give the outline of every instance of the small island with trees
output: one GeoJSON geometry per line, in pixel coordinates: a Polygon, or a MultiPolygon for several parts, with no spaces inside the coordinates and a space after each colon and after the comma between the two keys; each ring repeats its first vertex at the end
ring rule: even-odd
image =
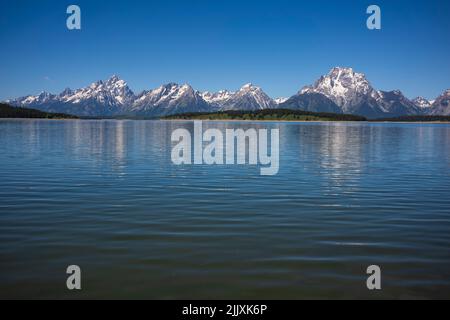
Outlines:
{"type": "Polygon", "coordinates": [[[300,110],[284,109],[264,109],[253,111],[242,111],[236,110],[212,112],[184,113],[167,116],[160,118],[164,120],[206,120],[227,121],[231,120],[240,121],[315,121],[323,122],[330,121],[385,122],[409,122],[440,123],[446,123],[450,122],[450,116],[434,116],[426,115],[408,116],[374,119],[368,119],[362,116],[346,114],[326,113],[318,112],[320,113],[300,110]]]}
{"type": "Polygon", "coordinates": [[[241,111],[235,110],[214,112],[196,113],[185,113],[166,116],[161,119],[167,120],[218,120],[257,121],[367,121],[366,117],[345,114],[323,113],[318,113],[300,110],[280,109],[262,109],[264,110],[248,111],[241,111]]]}

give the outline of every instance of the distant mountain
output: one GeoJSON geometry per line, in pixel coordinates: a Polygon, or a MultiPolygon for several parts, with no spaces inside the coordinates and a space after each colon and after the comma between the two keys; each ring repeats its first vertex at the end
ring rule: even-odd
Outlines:
{"type": "MultiPolygon", "coordinates": [[[[352,68],[345,68],[335,67],[326,75],[317,80],[314,85],[305,87],[300,92],[300,94],[313,93],[322,94],[332,101],[340,108],[342,113],[349,114],[356,114],[372,118],[380,118],[388,116],[397,116],[421,114],[422,110],[409,100],[398,90],[389,92],[375,90],[367,79],[364,74],[355,72],[352,68]]],[[[316,108],[320,108],[320,106],[310,106],[316,108]]]]}
{"type": "Polygon", "coordinates": [[[276,107],[277,103],[266,94],[261,88],[249,83],[241,87],[238,91],[234,92],[223,90],[216,93],[204,92],[202,95],[203,99],[209,103],[214,108],[218,110],[253,110],[272,109],[276,107]]]}
{"type": "Polygon", "coordinates": [[[124,81],[115,76],[105,81],[98,81],[91,84],[90,86],[73,91],[70,89],[65,89],[60,95],[55,95],[43,92],[37,96],[28,96],[7,102],[16,106],[23,106],[35,108],[47,112],[55,112],[71,114],[81,116],[110,116],[123,113],[134,99],[134,94],[124,81]]]}
{"type": "MultiPolygon", "coordinates": [[[[369,99],[377,101],[380,97],[378,91],[374,90],[366,78],[364,74],[354,72],[352,68],[341,68],[335,67],[327,75],[323,76],[312,85],[304,87],[299,93],[318,93],[322,94],[332,101],[341,108],[343,113],[353,113],[359,110],[369,99]]],[[[375,104],[373,107],[375,113],[382,112],[375,104]]]]}
{"type": "Polygon", "coordinates": [[[417,106],[411,101],[404,96],[398,89],[393,91],[387,92],[383,91],[379,91],[380,96],[381,98],[378,102],[384,111],[386,113],[391,116],[400,117],[398,116],[415,115],[419,115],[423,114],[423,109],[417,106]]]}
{"type": "Polygon", "coordinates": [[[221,109],[225,102],[226,101],[232,97],[235,93],[227,90],[222,90],[215,93],[208,92],[208,91],[201,93],[202,98],[207,102],[218,109],[221,109]]]}
{"type": "Polygon", "coordinates": [[[416,98],[411,101],[415,104],[413,105],[415,105],[423,110],[424,110],[431,107],[432,106],[432,102],[422,97],[416,97],[416,98]]]}
{"type": "Polygon", "coordinates": [[[96,117],[126,115],[135,116],[158,117],[174,114],[196,112],[211,112],[233,110],[241,110],[248,111],[281,108],[285,108],[315,112],[329,112],[341,114],[351,114],[364,116],[370,119],[396,117],[414,115],[449,115],[450,88],[434,101],[429,101],[424,98],[419,97],[411,101],[398,90],[392,91],[381,91],[374,89],[364,74],[356,72],[351,68],[334,67],[328,74],[321,77],[312,85],[304,87],[296,94],[288,99],[284,98],[272,99],[259,87],[250,84],[246,84],[236,92],[224,90],[213,93],[209,92],[199,92],[187,84],[182,85],[171,83],[136,94],[129,88],[126,82],[117,76],[113,76],[107,80],[94,82],[90,86],[76,90],[66,89],[58,95],[44,92],[7,101],[10,105],[33,108],[47,112],[63,113],[81,116],[92,116],[96,117]]]}
{"type": "Polygon", "coordinates": [[[450,115],[450,89],[448,89],[434,101],[431,108],[431,114],[434,115],[450,115]]]}
{"type": "Polygon", "coordinates": [[[220,110],[254,110],[271,109],[276,107],[276,103],[259,87],[255,86],[250,83],[248,83],[235,93],[230,95],[230,97],[222,101],[220,105],[220,110]]]}
{"type": "Polygon", "coordinates": [[[145,91],[138,95],[132,104],[124,113],[133,115],[152,116],[162,116],[179,113],[194,112],[199,112],[210,111],[212,107],[204,100],[199,92],[194,90],[189,84],[180,85],[174,83],[170,83],[153,90],[145,91]]]}

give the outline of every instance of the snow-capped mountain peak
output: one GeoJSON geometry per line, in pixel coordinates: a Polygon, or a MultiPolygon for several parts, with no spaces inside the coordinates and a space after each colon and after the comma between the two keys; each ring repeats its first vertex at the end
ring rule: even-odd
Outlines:
{"type": "Polygon", "coordinates": [[[219,91],[214,93],[207,91],[201,93],[202,98],[207,102],[216,106],[220,107],[223,103],[225,101],[231,98],[234,94],[234,92],[231,92],[227,90],[221,90],[219,91]]]}
{"type": "Polygon", "coordinates": [[[180,98],[185,95],[194,95],[196,93],[190,85],[186,84],[180,85],[176,83],[168,83],[157,88],[153,90],[148,91],[145,95],[149,101],[155,105],[176,100],[180,98]]]}
{"type": "Polygon", "coordinates": [[[362,115],[371,118],[377,118],[408,115],[413,114],[422,114],[423,110],[405,97],[400,90],[389,91],[379,91],[374,89],[363,73],[356,72],[351,68],[345,68],[337,67],[332,69],[327,75],[321,77],[314,85],[305,87],[298,94],[308,94],[315,93],[322,94],[333,102],[341,109],[343,113],[362,115]]]}
{"type": "Polygon", "coordinates": [[[114,83],[122,81],[118,75],[114,74],[105,82],[110,83],[114,83]]]}
{"type": "Polygon", "coordinates": [[[250,83],[247,83],[240,88],[237,92],[233,94],[227,99],[222,103],[221,109],[226,110],[255,110],[275,108],[276,104],[261,88],[250,83]]]}
{"type": "Polygon", "coordinates": [[[223,110],[257,110],[261,109],[274,108],[276,104],[261,88],[251,83],[246,83],[237,92],[231,92],[227,90],[222,90],[215,93],[208,92],[208,91],[201,93],[203,99],[215,108],[223,110]]]}
{"type": "Polygon", "coordinates": [[[443,92],[443,94],[438,97],[432,104],[431,113],[437,115],[450,115],[450,89],[448,89],[443,92]]]}
{"type": "Polygon", "coordinates": [[[47,103],[54,99],[54,95],[44,91],[42,91],[42,92],[35,96],[28,96],[17,99],[21,102],[22,105],[34,105],[47,103]]]}
{"type": "Polygon", "coordinates": [[[105,81],[100,80],[93,83],[88,87],[79,89],[73,92],[64,90],[66,94],[60,96],[62,102],[67,103],[84,103],[88,101],[96,101],[107,105],[111,107],[116,107],[125,105],[134,99],[134,94],[125,81],[114,75],[112,77],[105,81]]]}
{"type": "Polygon", "coordinates": [[[369,96],[375,99],[379,98],[378,91],[374,90],[364,74],[356,72],[351,68],[334,67],[327,75],[323,76],[312,86],[308,86],[303,88],[299,93],[319,93],[324,95],[346,111],[350,111],[355,106],[361,103],[363,99],[369,96]]]}
{"type": "Polygon", "coordinates": [[[50,112],[59,112],[83,116],[105,116],[131,114],[131,115],[158,116],[186,112],[201,112],[223,110],[256,110],[274,108],[289,108],[320,112],[347,113],[361,115],[371,118],[377,118],[409,115],[432,114],[446,115],[450,113],[450,89],[445,90],[441,96],[432,101],[419,97],[410,102],[399,90],[390,91],[378,91],[373,88],[363,73],[356,72],[351,68],[334,67],[328,74],[321,77],[312,85],[305,87],[296,94],[288,99],[284,98],[272,99],[259,87],[251,83],[247,83],[235,92],[224,90],[213,93],[194,90],[189,84],[168,83],[152,90],[147,90],[135,95],[126,82],[115,74],[106,80],[100,80],[92,83],[86,87],[74,90],[68,88],[56,95],[46,92],[6,101],[11,105],[28,107],[50,112]]]}
{"type": "Polygon", "coordinates": [[[75,90],[67,88],[59,94],[55,95],[43,92],[38,95],[34,96],[33,95],[17,99],[11,102],[13,105],[22,106],[34,107],[43,111],[56,112],[62,112],[71,114],[84,116],[89,115],[108,115],[120,113],[135,99],[135,95],[127,85],[125,81],[116,76],[113,76],[106,81],[101,80],[91,83],[89,86],[75,90]]]}
{"type": "Polygon", "coordinates": [[[424,98],[419,96],[412,100],[413,103],[417,106],[421,108],[430,108],[432,104],[430,101],[424,98]]]}
{"type": "Polygon", "coordinates": [[[261,88],[252,84],[253,83],[247,83],[242,86],[238,92],[248,92],[259,93],[263,92],[261,88]]]}
{"type": "Polygon", "coordinates": [[[247,90],[256,89],[258,88],[251,83],[247,83],[245,84],[241,87],[241,90],[247,90]]]}
{"type": "Polygon", "coordinates": [[[210,105],[204,100],[199,92],[195,90],[188,84],[180,85],[176,83],[169,83],[152,90],[145,91],[138,96],[130,108],[130,112],[140,114],[155,116],[184,112],[201,112],[210,110],[210,105]]]}

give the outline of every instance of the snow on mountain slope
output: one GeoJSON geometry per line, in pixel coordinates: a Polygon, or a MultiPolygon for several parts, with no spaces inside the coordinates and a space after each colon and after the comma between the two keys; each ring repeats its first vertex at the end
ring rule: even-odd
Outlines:
{"type": "Polygon", "coordinates": [[[450,115],[450,89],[448,89],[434,101],[431,107],[430,114],[437,115],[450,115]]]}
{"type": "Polygon", "coordinates": [[[91,84],[90,86],[73,91],[70,89],[65,89],[60,95],[54,95],[44,92],[37,96],[29,96],[10,101],[12,105],[31,107],[41,110],[51,112],[62,112],[82,116],[107,116],[121,113],[134,99],[134,94],[124,81],[120,79],[116,76],[112,76],[111,78],[105,81],[98,81],[91,84]]]}
{"type": "Polygon", "coordinates": [[[157,116],[168,115],[176,113],[195,112],[205,112],[211,110],[211,106],[204,100],[199,92],[194,90],[190,85],[186,84],[181,86],[175,83],[169,83],[153,90],[145,91],[138,96],[137,97],[129,109],[129,113],[150,116],[157,116]]]}
{"type": "Polygon", "coordinates": [[[374,89],[366,78],[364,74],[354,72],[353,68],[345,68],[335,67],[327,75],[323,76],[312,86],[308,86],[302,89],[300,93],[309,93],[313,92],[323,94],[342,108],[343,112],[350,113],[358,106],[364,103],[368,98],[379,99],[379,93],[374,89]]]}
{"type": "Polygon", "coordinates": [[[234,94],[234,92],[231,92],[227,90],[222,90],[215,93],[212,93],[208,91],[201,93],[202,98],[207,102],[216,107],[221,108],[226,100],[230,99],[234,94]]]}
{"type": "Polygon", "coordinates": [[[432,102],[431,102],[426,99],[422,97],[417,97],[411,101],[418,107],[423,109],[430,108],[432,104],[432,102]]]}
{"type": "Polygon", "coordinates": [[[38,106],[42,104],[49,103],[53,101],[58,97],[54,95],[44,91],[39,94],[34,96],[32,95],[16,98],[18,99],[9,100],[5,101],[5,102],[14,106],[24,106],[33,107],[38,106]]]}
{"type": "Polygon", "coordinates": [[[221,110],[258,110],[274,108],[276,107],[276,103],[259,87],[255,86],[249,83],[242,87],[235,93],[221,103],[221,110]]]}
{"type": "Polygon", "coordinates": [[[375,90],[367,79],[364,74],[355,72],[352,68],[345,68],[335,67],[326,75],[321,77],[314,85],[305,87],[300,92],[300,94],[311,93],[316,93],[323,94],[341,108],[343,113],[353,114],[365,116],[369,118],[377,118],[421,114],[422,110],[409,100],[398,90],[389,92],[375,90]]]}
{"type": "Polygon", "coordinates": [[[344,68],[336,67],[316,81],[313,85],[304,87],[295,95],[288,99],[280,98],[273,100],[260,88],[251,84],[247,84],[235,92],[223,90],[216,93],[195,91],[189,84],[181,85],[171,83],[135,95],[125,81],[116,76],[112,76],[109,80],[95,82],[88,86],[77,90],[66,89],[58,95],[43,92],[37,95],[31,95],[8,101],[11,105],[28,107],[50,112],[56,112],[72,114],[80,116],[104,116],[125,115],[159,116],[185,112],[204,112],[222,110],[258,110],[272,108],[289,108],[323,112],[347,113],[365,116],[369,118],[376,118],[423,114],[450,114],[450,108],[448,104],[450,96],[450,90],[446,91],[433,102],[419,97],[410,102],[399,90],[389,92],[375,90],[366,78],[364,74],[355,72],[352,68],[344,68]]]}
{"type": "Polygon", "coordinates": [[[82,103],[88,101],[93,101],[112,107],[117,107],[126,105],[134,100],[134,94],[129,88],[124,80],[119,79],[117,76],[112,76],[111,78],[105,81],[98,81],[93,83],[88,87],[72,91],[68,88],[59,96],[61,101],[65,103],[75,103],[73,104],[82,103]]]}

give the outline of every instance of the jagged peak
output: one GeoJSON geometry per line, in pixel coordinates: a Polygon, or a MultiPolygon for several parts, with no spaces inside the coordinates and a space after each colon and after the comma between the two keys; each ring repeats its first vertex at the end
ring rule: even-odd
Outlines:
{"type": "Polygon", "coordinates": [[[108,87],[127,87],[127,82],[122,79],[119,76],[115,75],[114,75],[109,78],[109,79],[104,82],[108,87]]]}
{"type": "Polygon", "coordinates": [[[115,74],[114,74],[106,81],[112,82],[116,82],[121,80],[119,76],[115,74]]]}
{"type": "Polygon", "coordinates": [[[60,96],[63,96],[68,95],[73,93],[73,91],[68,87],[64,89],[60,94],[60,96]]]}
{"type": "Polygon", "coordinates": [[[366,75],[363,73],[355,72],[353,68],[349,67],[333,67],[328,74],[329,77],[334,78],[339,80],[342,77],[346,77],[359,78],[360,80],[367,81],[366,79],[366,75]]]}
{"type": "Polygon", "coordinates": [[[186,89],[193,90],[193,88],[190,84],[184,83],[181,87],[181,89],[186,89]]]}
{"type": "Polygon", "coordinates": [[[374,90],[364,74],[355,72],[353,68],[347,67],[333,67],[327,75],[322,76],[312,85],[303,87],[298,94],[319,93],[324,95],[335,103],[345,111],[348,112],[352,112],[351,108],[358,105],[365,97],[369,96],[375,99],[379,98],[380,93],[374,90]]]}
{"type": "Polygon", "coordinates": [[[319,90],[321,88],[334,88],[349,89],[358,88],[368,92],[371,88],[371,86],[365,75],[366,74],[355,72],[353,68],[345,67],[333,67],[327,75],[321,76],[313,85],[303,87],[298,93],[305,93],[309,91],[319,90]]]}
{"type": "Polygon", "coordinates": [[[398,95],[403,95],[403,93],[398,89],[396,89],[392,91],[394,93],[398,95]]]}
{"type": "Polygon", "coordinates": [[[335,66],[337,67],[333,67],[330,71],[329,74],[338,73],[349,73],[351,74],[355,73],[353,68],[349,67],[345,67],[335,66]]]}
{"type": "Polygon", "coordinates": [[[234,96],[235,93],[227,90],[220,90],[216,92],[204,91],[206,92],[201,92],[199,93],[204,100],[210,103],[220,103],[227,100],[234,96]]]}
{"type": "Polygon", "coordinates": [[[137,96],[141,99],[144,99],[146,95],[147,96],[152,97],[150,96],[155,96],[155,95],[160,97],[165,96],[181,95],[190,94],[199,94],[199,92],[194,90],[191,85],[190,85],[186,83],[182,85],[179,84],[174,82],[170,82],[165,84],[164,84],[157,88],[150,90],[145,90],[137,96]]]}
{"type": "Polygon", "coordinates": [[[419,96],[410,101],[412,101],[415,105],[423,108],[430,107],[432,107],[431,106],[433,102],[421,96],[419,96]]]}
{"type": "Polygon", "coordinates": [[[52,95],[52,94],[46,91],[42,91],[37,95],[40,97],[47,97],[52,95]]]}
{"type": "Polygon", "coordinates": [[[220,90],[216,92],[209,91],[205,91],[201,92],[202,95],[209,96],[221,95],[228,94],[233,94],[234,92],[224,89],[222,90],[220,90]]]}
{"type": "Polygon", "coordinates": [[[372,88],[364,73],[356,73],[353,68],[347,67],[333,67],[327,75],[322,76],[312,85],[308,86],[304,86],[299,92],[299,94],[314,91],[319,91],[324,89],[331,90],[335,88],[342,91],[343,90],[354,89],[365,91],[370,91],[372,88]]]}
{"type": "Polygon", "coordinates": [[[241,87],[239,91],[245,91],[243,92],[252,91],[260,91],[261,89],[261,88],[257,86],[252,83],[247,83],[245,84],[241,87]]]}
{"type": "Polygon", "coordinates": [[[99,80],[97,81],[96,81],[90,84],[92,85],[88,86],[92,89],[94,89],[104,84],[103,80],[99,80]]]}
{"type": "Polygon", "coordinates": [[[164,84],[159,87],[160,88],[177,88],[181,86],[177,83],[173,82],[169,82],[169,83],[164,84]]]}

